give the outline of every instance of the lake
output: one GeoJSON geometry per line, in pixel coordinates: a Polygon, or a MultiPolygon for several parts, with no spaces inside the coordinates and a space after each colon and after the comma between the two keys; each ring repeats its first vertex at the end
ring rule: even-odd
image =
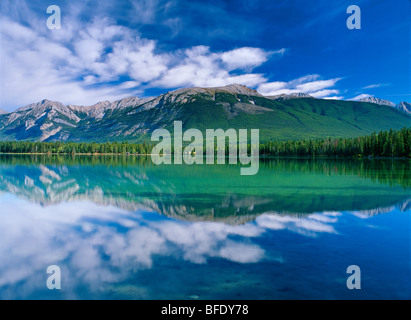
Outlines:
{"type": "Polygon", "coordinates": [[[240,165],[154,165],[149,157],[95,156],[0,156],[0,299],[401,299],[411,299],[411,173],[409,160],[348,160],[260,159],[259,173],[254,176],[240,176],[240,165]],[[59,266],[61,273],[61,290],[49,290],[46,284],[50,275],[46,271],[50,265],[59,266]],[[361,289],[347,289],[347,267],[357,265],[361,271],[361,289]]]}

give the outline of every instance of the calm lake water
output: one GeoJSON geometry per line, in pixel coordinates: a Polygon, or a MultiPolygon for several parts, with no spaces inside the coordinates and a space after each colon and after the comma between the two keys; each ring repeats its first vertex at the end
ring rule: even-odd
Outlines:
{"type": "Polygon", "coordinates": [[[392,160],[308,160],[283,159],[261,160],[257,176],[240,176],[240,166],[230,165],[153,165],[148,157],[84,157],[10,156],[0,155],[0,299],[411,299],[411,243],[410,239],[411,187],[410,161],[392,160]],[[51,264],[61,268],[61,290],[49,290],[46,285],[49,275],[46,271],[51,264]],[[361,268],[361,290],[348,290],[346,283],[350,264],[361,268]]]}

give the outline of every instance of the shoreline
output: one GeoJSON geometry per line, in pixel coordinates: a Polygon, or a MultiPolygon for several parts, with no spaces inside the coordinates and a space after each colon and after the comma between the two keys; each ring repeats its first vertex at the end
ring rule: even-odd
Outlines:
{"type": "MultiPolygon", "coordinates": [[[[371,156],[357,157],[326,156],[325,155],[309,156],[282,155],[280,156],[264,155],[260,155],[258,159],[299,159],[322,160],[362,160],[366,159],[371,160],[411,160],[411,158],[407,157],[375,157],[371,156]]],[[[37,155],[52,156],[91,156],[95,157],[108,156],[116,156],[137,157],[142,156],[146,157],[155,155],[159,154],[137,154],[131,153],[127,154],[121,153],[66,153],[0,153],[0,155],[32,155],[39,156],[37,155]]],[[[228,158],[228,156],[225,157],[228,158]]]]}

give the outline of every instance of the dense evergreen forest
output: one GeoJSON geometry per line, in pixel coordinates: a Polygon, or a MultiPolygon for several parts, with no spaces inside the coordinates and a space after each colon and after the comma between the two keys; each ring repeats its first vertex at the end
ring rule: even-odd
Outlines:
{"type": "Polygon", "coordinates": [[[260,146],[260,154],[276,156],[328,156],[333,157],[337,156],[342,157],[366,157],[370,156],[375,157],[402,157],[411,158],[411,128],[404,128],[400,130],[383,131],[366,136],[355,138],[345,138],[309,140],[290,141],[270,141],[260,146]]]}
{"type": "MultiPolygon", "coordinates": [[[[411,128],[404,128],[400,130],[383,131],[366,136],[355,138],[333,138],[310,140],[273,140],[260,145],[260,155],[267,156],[293,156],[316,157],[392,157],[411,158],[411,128]]],[[[134,144],[126,142],[88,143],[60,142],[40,142],[18,141],[0,141],[0,153],[49,154],[116,154],[145,155],[149,154],[156,143],[148,143],[134,144]]]]}

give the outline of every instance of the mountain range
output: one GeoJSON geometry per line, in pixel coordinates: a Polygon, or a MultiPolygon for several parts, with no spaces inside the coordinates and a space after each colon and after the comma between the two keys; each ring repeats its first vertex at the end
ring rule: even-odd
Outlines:
{"type": "Polygon", "coordinates": [[[260,142],[272,139],[290,139],[336,137],[354,137],[382,130],[396,129],[411,126],[411,104],[402,101],[398,106],[387,101],[371,97],[361,101],[346,101],[317,99],[302,93],[298,94],[265,97],[254,90],[238,84],[233,84],[224,87],[210,88],[185,88],[163,94],[157,97],[142,99],[132,97],[113,102],[106,101],[90,106],[63,105],[62,103],[46,100],[20,108],[10,113],[0,111],[0,140],[59,141],[72,141],[76,142],[91,141],[101,142],[126,140],[133,142],[150,140],[150,133],[159,128],[166,128],[172,131],[173,122],[178,120],[183,122],[183,129],[196,128],[204,132],[208,129],[221,129],[235,128],[260,129],[260,142]]]}
{"type": "Polygon", "coordinates": [[[393,107],[408,114],[411,114],[411,104],[407,102],[401,102],[397,105],[390,101],[381,99],[374,97],[371,96],[369,97],[358,100],[361,102],[367,102],[376,104],[380,105],[384,105],[388,106],[393,107]]]}

